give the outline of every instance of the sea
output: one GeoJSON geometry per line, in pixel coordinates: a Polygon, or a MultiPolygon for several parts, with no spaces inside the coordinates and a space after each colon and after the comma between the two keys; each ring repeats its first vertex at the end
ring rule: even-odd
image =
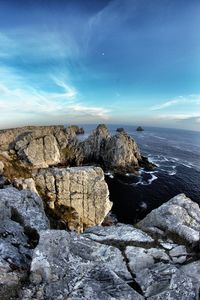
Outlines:
{"type": "MultiPolygon", "coordinates": [[[[128,173],[123,176],[114,176],[111,171],[106,174],[106,181],[109,187],[110,195],[110,199],[113,203],[112,214],[119,222],[133,224],[146,216],[151,211],[178,194],[183,193],[194,201],[200,204],[200,132],[187,130],[145,127],[143,132],[137,132],[135,126],[107,125],[110,131],[113,135],[118,127],[123,127],[128,134],[136,141],[140,149],[142,155],[148,157],[149,160],[157,165],[156,169],[153,171],[140,170],[138,175],[128,173]]],[[[81,139],[86,138],[95,127],[95,125],[84,125],[85,134],[81,139]]]]}

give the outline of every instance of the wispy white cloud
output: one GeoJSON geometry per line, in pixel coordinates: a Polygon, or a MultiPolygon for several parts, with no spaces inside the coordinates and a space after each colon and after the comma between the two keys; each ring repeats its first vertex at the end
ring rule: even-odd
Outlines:
{"type": "Polygon", "coordinates": [[[175,97],[177,98],[168,101],[151,107],[150,110],[160,110],[173,106],[183,104],[193,104],[200,105],[200,94],[194,94],[196,95],[183,96],[175,97]]]}
{"type": "MultiPolygon", "coordinates": [[[[26,124],[30,122],[30,114],[36,125],[38,121],[38,119],[41,124],[44,117],[45,122],[53,123],[51,121],[62,123],[66,123],[66,120],[70,120],[76,123],[76,119],[86,122],[89,120],[104,120],[109,118],[109,110],[103,107],[89,104],[82,100],[77,89],[73,85],[68,83],[58,76],[50,76],[49,85],[53,86],[55,90],[50,92],[41,89],[37,89],[30,86],[27,83],[22,77],[10,71],[10,69],[4,68],[0,68],[0,108],[1,112],[0,127],[7,127],[7,124],[13,124],[13,121],[18,122],[20,120],[26,124]]],[[[32,119],[30,123],[33,123],[32,119]]]]}

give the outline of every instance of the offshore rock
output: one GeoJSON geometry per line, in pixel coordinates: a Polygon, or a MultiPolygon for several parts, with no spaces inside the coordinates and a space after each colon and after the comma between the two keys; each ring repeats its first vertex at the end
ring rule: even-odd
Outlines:
{"type": "Polygon", "coordinates": [[[145,231],[153,234],[157,229],[161,229],[160,234],[161,238],[167,236],[171,238],[174,241],[179,243],[180,241],[186,245],[192,248],[199,246],[200,234],[200,212],[199,205],[188,198],[183,194],[179,194],[170,200],[148,214],[143,220],[138,223],[138,227],[145,231]]]}
{"type": "Polygon", "coordinates": [[[138,126],[136,130],[137,131],[139,131],[140,132],[145,130],[140,126],[138,126]]]}
{"type": "Polygon", "coordinates": [[[56,168],[42,169],[36,174],[35,179],[36,187],[40,194],[45,199],[46,204],[62,222],[65,223],[70,230],[74,230],[81,232],[85,229],[92,226],[101,224],[113,205],[109,200],[109,193],[107,185],[104,179],[104,174],[101,168],[97,167],[75,167],[73,168],[56,168]]]}

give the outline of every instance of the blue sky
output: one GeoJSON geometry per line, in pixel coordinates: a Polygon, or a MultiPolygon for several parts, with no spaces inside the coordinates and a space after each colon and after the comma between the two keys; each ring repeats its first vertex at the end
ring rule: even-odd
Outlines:
{"type": "Polygon", "coordinates": [[[200,130],[200,0],[100,0],[65,0],[0,0],[0,128],[32,124],[91,123],[103,122],[107,123],[134,124],[181,128],[200,130]]]}

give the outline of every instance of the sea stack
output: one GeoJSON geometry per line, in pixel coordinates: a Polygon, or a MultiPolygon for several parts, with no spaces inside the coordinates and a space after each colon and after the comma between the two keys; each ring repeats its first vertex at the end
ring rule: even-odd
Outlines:
{"type": "Polygon", "coordinates": [[[143,130],[145,129],[140,126],[138,126],[136,130],[137,131],[142,132],[140,131],[145,131],[143,130]]]}

